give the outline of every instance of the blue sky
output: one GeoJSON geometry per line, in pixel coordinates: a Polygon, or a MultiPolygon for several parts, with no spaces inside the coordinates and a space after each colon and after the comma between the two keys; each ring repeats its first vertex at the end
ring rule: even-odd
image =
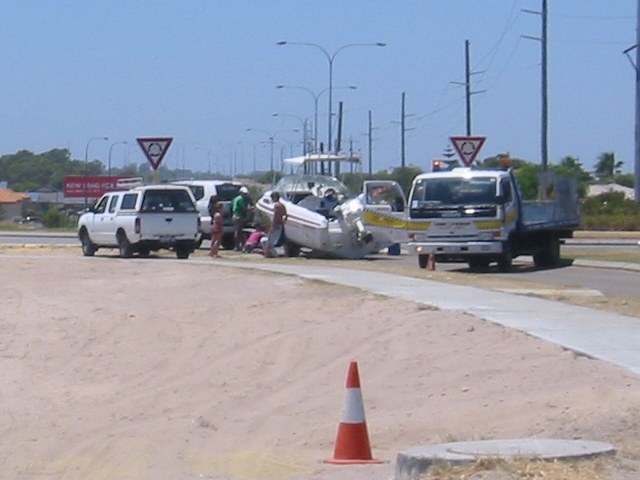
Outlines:
{"type": "MultiPolygon", "coordinates": [[[[401,94],[406,93],[406,163],[425,168],[448,146],[450,136],[465,135],[465,89],[453,83],[464,81],[464,41],[470,40],[473,90],[483,91],[472,96],[472,134],[488,137],[479,158],[504,152],[534,162],[540,162],[540,42],[521,37],[541,35],[541,17],[522,10],[541,10],[541,0],[225,0],[108,0],[3,0],[0,4],[0,155],[26,149],[39,153],[54,148],[70,148],[73,158],[83,159],[89,139],[108,134],[109,140],[91,141],[89,155],[106,163],[111,149],[113,165],[145,161],[134,139],[147,136],[173,136],[174,142],[164,161],[171,168],[182,166],[194,170],[246,171],[270,167],[269,137],[274,133],[276,156],[300,153],[301,133],[290,132],[314,117],[314,94],[302,89],[275,89],[278,84],[301,86],[317,94],[329,86],[329,63],[320,48],[275,44],[280,40],[316,44],[331,54],[346,44],[385,42],[387,47],[352,47],[339,51],[333,63],[334,113],[342,100],[344,110],[343,145],[367,153],[368,110],[373,116],[373,168],[377,170],[400,165],[401,94]],[[356,90],[338,88],[355,84],[356,90]]],[[[636,1],[549,0],[549,161],[556,164],[565,155],[576,156],[590,170],[601,152],[613,151],[629,173],[633,170],[635,79],[633,68],[622,51],[635,43],[636,1]]],[[[327,143],[328,95],[326,91],[318,98],[319,140],[327,143]]]]}

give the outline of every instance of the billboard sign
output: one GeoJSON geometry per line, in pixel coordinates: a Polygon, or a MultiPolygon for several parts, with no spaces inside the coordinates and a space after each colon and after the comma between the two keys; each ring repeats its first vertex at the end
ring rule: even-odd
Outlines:
{"type": "Polygon", "coordinates": [[[108,191],[119,190],[126,190],[130,188],[121,186],[117,183],[121,179],[127,179],[131,177],[117,176],[92,176],[73,175],[64,177],[63,188],[64,197],[71,198],[98,198],[108,191]]]}

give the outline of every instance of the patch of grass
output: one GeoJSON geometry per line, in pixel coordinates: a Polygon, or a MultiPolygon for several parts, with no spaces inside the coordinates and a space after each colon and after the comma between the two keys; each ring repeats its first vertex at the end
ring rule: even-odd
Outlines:
{"type": "Polygon", "coordinates": [[[640,263],[640,246],[629,245],[629,248],[586,248],[572,247],[569,249],[564,249],[562,253],[563,258],[575,260],[576,259],[584,259],[602,261],[607,261],[631,263],[640,263]]]}
{"type": "Polygon", "coordinates": [[[437,464],[420,480],[470,480],[489,479],[512,480],[604,480],[610,478],[606,469],[612,465],[611,459],[597,458],[592,460],[572,461],[548,461],[537,459],[523,459],[505,460],[497,458],[482,458],[471,464],[462,466],[455,466],[445,463],[437,464]]]}

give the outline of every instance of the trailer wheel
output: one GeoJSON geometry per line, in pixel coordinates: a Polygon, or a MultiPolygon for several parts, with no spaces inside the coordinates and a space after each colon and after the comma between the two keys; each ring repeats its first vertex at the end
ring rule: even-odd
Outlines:
{"type": "Polygon", "coordinates": [[[418,255],[418,260],[419,268],[424,269],[427,267],[428,263],[429,255],[420,254],[422,255],[418,255]]]}
{"type": "Polygon", "coordinates": [[[300,246],[296,244],[289,241],[287,241],[284,245],[285,255],[288,257],[298,257],[300,254],[300,250],[301,250],[300,246]]]}

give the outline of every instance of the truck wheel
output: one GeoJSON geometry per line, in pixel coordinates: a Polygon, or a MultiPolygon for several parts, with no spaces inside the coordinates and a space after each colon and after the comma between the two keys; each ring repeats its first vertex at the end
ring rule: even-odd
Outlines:
{"type": "Polygon", "coordinates": [[[429,255],[420,254],[422,255],[418,255],[418,260],[419,268],[424,269],[427,267],[428,263],[429,255]]]}
{"type": "Polygon", "coordinates": [[[191,252],[191,249],[187,247],[181,246],[177,246],[175,252],[176,250],[176,257],[179,259],[188,259],[191,252]]]}
{"type": "Polygon", "coordinates": [[[119,252],[121,258],[131,258],[133,255],[133,248],[131,244],[128,240],[126,236],[123,232],[119,232],[117,240],[118,240],[119,252]]]}
{"type": "Polygon", "coordinates": [[[554,266],[558,264],[560,259],[560,241],[557,237],[548,239],[543,249],[537,252],[533,255],[534,265],[538,268],[554,266]]]}
{"type": "Polygon", "coordinates": [[[513,259],[512,252],[510,244],[507,241],[504,245],[504,249],[497,261],[498,269],[501,272],[505,273],[510,271],[512,266],[513,259]]]}
{"type": "Polygon", "coordinates": [[[469,260],[468,265],[471,270],[479,270],[486,269],[489,265],[489,260],[485,259],[473,259],[469,260]]]}
{"type": "Polygon", "coordinates": [[[82,230],[80,236],[82,247],[82,252],[83,256],[94,256],[97,249],[96,245],[92,243],[88,234],[86,230],[82,230]]]}
{"type": "Polygon", "coordinates": [[[554,237],[549,240],[547,247],[549,263],[551,265],[557,265],[560,261],[561,255],[560,250],[561,252],[561,243],[559,238],[554,237]]]}

